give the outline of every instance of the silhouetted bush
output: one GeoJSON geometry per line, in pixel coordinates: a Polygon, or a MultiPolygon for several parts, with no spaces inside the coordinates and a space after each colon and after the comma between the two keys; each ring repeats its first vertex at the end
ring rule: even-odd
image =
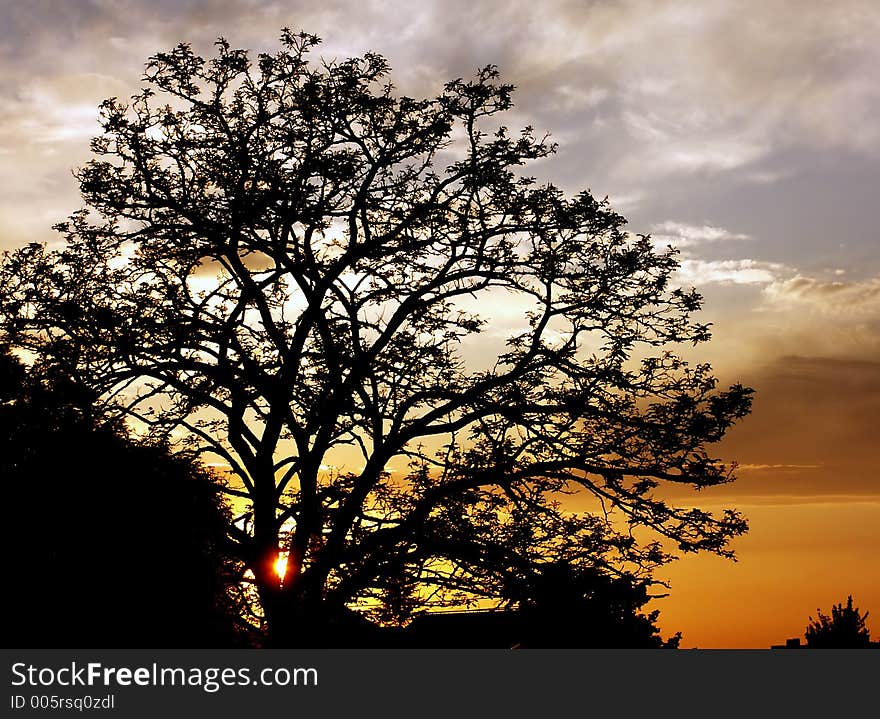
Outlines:
{"type": "Polygon", "coordinates": [[[831,616],[825,615],[817,608],[818,618],[814,620],[812,616],[805,632],[808,648],[865,648],[871,645],[869,631],[865,624],[868,613],[860,614],[859,609],[853,606],[853,597],[849,595],[845,606],[841,603],[832,606],[831,616]]]}

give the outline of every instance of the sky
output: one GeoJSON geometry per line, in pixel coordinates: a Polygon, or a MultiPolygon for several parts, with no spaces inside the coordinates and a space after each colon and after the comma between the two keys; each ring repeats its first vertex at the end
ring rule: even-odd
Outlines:
{"type": "MultiPolygon", "coordinates": [[[[698,351],[724,382],[740,381],[757,389],[754,412],[723,441],[718,453],[740,463],[739,481],[686,499],[701,507],[735,506],[747,513],[752,531],[735,543],[739,562],[688,556],[666,570],[673,591],[657,603],[664,632],[683,631],[683,647],[765,647],[802,634],[809,616],[853,595],[857,605],[880,617],[880,234],[875,216],[880,178],[880,5],[874,0],[720,0],[520,1],[228,0],[4,0],[0,5],[0,248],[55,239],[49,227],[80,205],[71,169],[88,160],[88,139],[97,132],[97,106],[104,98],[134,93],[146,58],[185,40],[206,54],[217,36],[254,51],[273,49],[284,25],[320,35],[321,55],[340,58],[373,50],[389,58],[399,91],[416,96],[434,93],[448,80],[493,63],[517,89],[507,123],[550,132],[560,151],[529,171],[572,192],[589,189],[627,217],[630,229],[681,249],[680,281],[697,286],[706,298],[702,319],[713,323],[714,339],[698,351]]],[[[880,635],[880,621],[868,619],[874,635],[880,635]]]]}

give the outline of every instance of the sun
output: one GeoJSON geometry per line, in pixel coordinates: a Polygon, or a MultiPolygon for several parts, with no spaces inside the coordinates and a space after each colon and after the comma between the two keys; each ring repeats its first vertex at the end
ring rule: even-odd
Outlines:
{"type": "Polygon", "coordinates": [[[286,552],[280,552],[274,563],[274,570],[279,579],[283,580],[285,576],[287,568],[288,560],[286,552]]]}

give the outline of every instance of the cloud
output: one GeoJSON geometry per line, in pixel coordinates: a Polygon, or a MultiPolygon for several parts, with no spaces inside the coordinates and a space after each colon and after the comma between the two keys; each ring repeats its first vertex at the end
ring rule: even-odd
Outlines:
{"type": "Polygon", "coordinates": [[[764,292],[769,301],[789,307],[805,307],[829,314],[860,315],[880,313],[880,277],[874,277],[859,281],[849,282],[834,280],[823,280],[812,277],[798,275],[788,279],[774,281],[764,288],[764,292]]]}
{"type": "Polygon", "coordinates": [[[880,496],[880,479],[876,471],[880,458],[880,447],[876,440],[876,419],[880,414],[880,362],[860,361],[839,357],[811,357],[790,355],[773,359],[739,377],[756,390],[753,413],[738,424],[720,446],[722,455],[739,461],[742,475],[729,489],[730,493],[751,494],[824,495],[839,494],[880,496]]]}
{"type": "Polygon", "coordinates": [[[746,464],[738,464],[737,471],[796,471],[813,469],[817,469],[822,466],[818,464],[746,464]]]}
{"type": "Polygon", "coordinates": [[[731,232],[723,228],[705,224],[700,226],[671,221],[666,221],[652,226],[651,233],[654,241],[662,245],[672,245],[679,248],[688,248],[706,244],[710,244],[751,239],[749,235],[731,232]]]}
{"type": "MultiPolygon", "coordinates": [[[[751,165],[766,156],[771,148],[769,142],[758,137],[751,139],[726,136],[723,127],[716,127],[711,123],[695,127],[686,122],[670,123],[666,116],[651,109],[647,98],[641,98],[638,102],[632,98],[633,109],[622,111],[622,125],[635,142],[630,152],[620,160],[615,172],[621,175],[635,177],[651,177],[684,174],[712,174],[734,170],[751,165]]],[[[674,120],[680,119],[676,113],[674,120]]]]}
{"type": "Polygon", "coordinates": [[[20,151],[23,145],[58,146],[72,141],[77,143],[77,147],[84,147],[89,138],[99,133],[98,114],[98,103],[109,96],[127,96],[132,89],[111,76],[94,73],[72,74],[36,80],[18,89],[15,98],[6,103],[0,111],[0,145],[8,154],[20,151]]]}
{"type": "Polygon", "coordinates": [[[709,260],[687,259],[683,260],[679,269],[676,274],[676,280],[682,284],[698,286],[713,283],[745,285],[761,285],[771,283],[782,273],[786,271],[785,265],[746,258],[746,259],[709,260]]]}

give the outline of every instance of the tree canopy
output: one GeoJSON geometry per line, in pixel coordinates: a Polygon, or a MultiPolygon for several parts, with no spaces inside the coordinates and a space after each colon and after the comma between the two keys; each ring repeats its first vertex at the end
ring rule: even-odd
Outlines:
{"type": "Polygon", "coordinates": [[[529,128],[513,133],[501,123],[514,93],[492,66],[448,83],[435,96],[418,100],[395,93],[386,60],[374,53],[342,61],[311,61],[317,37],[284,31],[281,50],[253,58],[221,39],[207,61],[185,44],[149,59],[142,90],[127,100],[110,99],[101,106],[102,134],[91,142],[94,158],[76,173],[86,206],[58,227],[66,242],[57,250],[34,244],[8,255],[0,271],[0,340],[63,365],[99,397],[107,416],[126,416],[138,427],[186,446],[229,470],[224,490],[238,509],[228,528],[241,559],[251,568],[268,626],[278,642],[296,642],[347,606],[402,622],[418,608],[504,598],[508,586],[534,574],[535,564],[559,562],[630,576],[644,576],[682,550],[730,554],[729,540],[747,529],[741,514],[677,507],[662,498],[664,484],[704,488],[733,480],[732,469],[710,455],[707,448],[749,411],[751,390],[738,385],[720,391],[709,367],[681,360],[674,347],[707,341],[709,327],[693,318],[702,301],[697,291],[675,286],[676,254],[625,230],[625,219],[587,191],[571,196],[522,172],[522,166],[550,157],[557,147],[529,128]],[[576,492],[585,510],[573,513],[561,499],[576,492]],[[274,571],[280,551],[288,558],[282,580],[274,571]]]}

